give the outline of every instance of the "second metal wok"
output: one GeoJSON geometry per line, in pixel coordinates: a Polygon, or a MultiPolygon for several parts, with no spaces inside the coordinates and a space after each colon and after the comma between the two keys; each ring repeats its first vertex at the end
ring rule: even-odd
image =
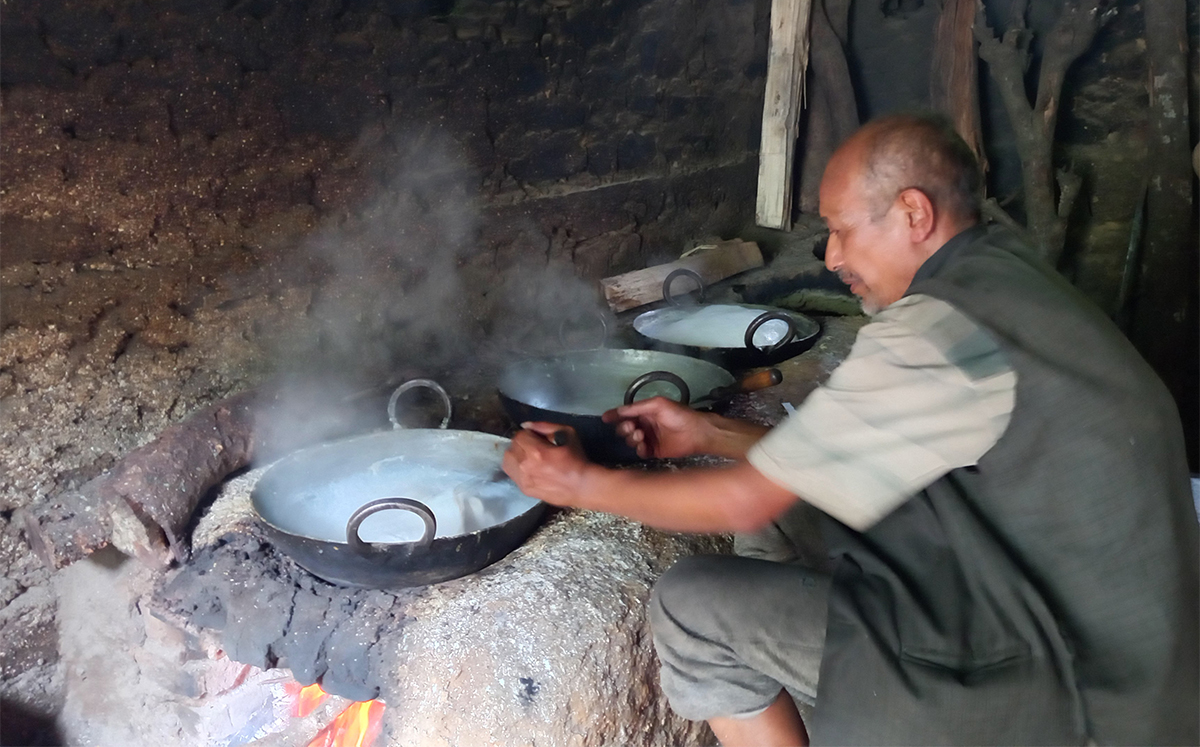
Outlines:
{"type": "Polygon", "coordinates": [[[500,400],[513,422],[546,421],[572,426],[578,433],[585,452],[592,461],[609,464],[636,461],[638,455],[600,418],[603,413],[624,403],[661,395],[698,408],[710,406],[738,392],[749,391],[780,382],[779,372],[772,369],[739,381],[728,371],[718,365],[692,357],[659,351],[620,349],[599,349],[588,351],[524,359],[508,365],[503,372],[498,385],[500,400]]]}

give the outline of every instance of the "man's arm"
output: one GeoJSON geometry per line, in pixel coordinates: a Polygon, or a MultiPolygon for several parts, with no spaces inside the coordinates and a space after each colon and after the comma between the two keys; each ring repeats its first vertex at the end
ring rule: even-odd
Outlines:
{"type": "MultiPolygon", "coordinates": [[[[745,461],[731,467],[653,473],[631,470],[613,470],[588,462],[575,442],[563,448],[554,446],[544,437],[561,426],[531,422],[525,431],[517,434],[504,458],[504,469],[525,494],[555,505],[614,513],[664,530],[694,532],[748,532],[758,529],[787,510],[798,499],[792,493],[772,482],[745,461]]],[[[738,448],[743,453],[757,438],[731,437],[730,442],[748,445],[738,448]]]]}

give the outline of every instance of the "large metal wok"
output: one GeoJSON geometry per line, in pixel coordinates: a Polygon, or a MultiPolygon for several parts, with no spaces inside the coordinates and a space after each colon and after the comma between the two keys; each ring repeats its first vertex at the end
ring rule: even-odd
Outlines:
{"type": "Polygon", "coordinates": [[[640,314],[634,319],[633,327],[650,348],[702,358],[733,370],[741,370],[779,363],[803,352],[814,344],[820,333],[820,325],[814,320],[797,312],[765,306],[745,304],[688,304],[677,302],[671,291],[672,283],[680,277],[689,277],[698,285],[699,297],[703,301],[704,287],[699,275],[690,269],[679,269],[668,275],[663,284],[663,293],[667,306],[640,314]]]}
{"type": "Polygon", "coordinates": [[[446,429],[450,419],[450,400],[442,388],[429,380],[414,380],[396,390],[389,403],[389,415],[395,430],[355,437],[298,451],[276,462],[262,475],[251,496],[252,504],[273,543],[311,573],[331,583],[364,588],[400,588],[440,582],[473,573],[507,555],[530,535],[541,517],[546,504],[524,495],[499,469],[509,439],[485,433],[446,429]],[[404,392],[419,385],[436,389],[448,411],[439,429],[402,429],[395,416],[396,399],[404,392]]]}
{"type": "Polygon", "coordinates": [[[577,432],[585,452],[592,461],[609,464],[637,461],[637,455],[600,416],[606,411],[625,403],[661,395],[698,408],[709,407],[739,392],[750,391],[780,382],[780,373],[773,369],[739,380],[721,366],[700,359],[661,351],[601,348],[594,350],[522,359],[508,365],[502,373],[498,387],[500,400],[513,422],[544,421],[572,426],[577,432]]]}

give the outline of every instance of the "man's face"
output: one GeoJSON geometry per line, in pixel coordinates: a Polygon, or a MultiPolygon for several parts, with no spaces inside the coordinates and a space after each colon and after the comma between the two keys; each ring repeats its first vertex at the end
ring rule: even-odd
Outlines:
{"type": "Polygon", "coordinates": [[[903,211],[898,209],[895,200],[889,205],[873,204],[861,174],[863,168],[855,148],[851,146],[835,154],[827,167],[820,189],[820,213],[830,231],[825,257],[826,268],[838,273],[840,277],[861,300],[865,311],[871,315],[900,299],[907,290],[919,265],[912,262],[908,232],[903,211]]]}

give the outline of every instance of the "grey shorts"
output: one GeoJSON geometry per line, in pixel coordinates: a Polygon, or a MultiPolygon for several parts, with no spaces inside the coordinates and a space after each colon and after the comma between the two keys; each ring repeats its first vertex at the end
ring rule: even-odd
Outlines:
{"type": "Polygon", "coordinates": [[[769,705],[784,688],[795,698],[811,704],[815,699],[826,625],[829,576],[798,563],[733,556],[696,556],[683,559],[660,578],[652,596],[650,616],[656,649],[661,662],[661,684],[673,710],[691,720],[752,715],[769,705]]]}

